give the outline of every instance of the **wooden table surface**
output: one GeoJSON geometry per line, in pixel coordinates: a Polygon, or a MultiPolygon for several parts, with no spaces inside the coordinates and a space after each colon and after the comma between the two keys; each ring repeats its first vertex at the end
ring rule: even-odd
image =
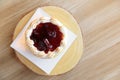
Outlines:
{"type": "Polygon", "coordinates": [[[120,80],[120,0],[0,0],[0,80],[120,80]],[[45,6],[49,6],[47,5],[52,5],[61,7],[65,9],[71,13],[75,18],[79,24],[80,27],[83,33],[84,45],[84,52],[82,57],[78,64],[75,68],[68,72],[64,74],[57,76],[41,76],[36,74],[23,65],[16,57],[14,51],[10,47],[10,45],[12,41],[13,32],[17,24],[22,17],[29,12],[34,9],[38,7],[45,6]]]}

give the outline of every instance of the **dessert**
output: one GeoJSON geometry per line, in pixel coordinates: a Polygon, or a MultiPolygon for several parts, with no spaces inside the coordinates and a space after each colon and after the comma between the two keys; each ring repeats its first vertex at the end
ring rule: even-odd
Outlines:
{"type": "Polygon", "coordinates": [[[28,47],[29,47],[33,54],[42,58],[51,58],[56,56],[57,55],[64,49],[66,41],[65,43],[65,33],[64,26],[57,20],[52,18],[46,17],[42,17],[39,19],[37,19],[32,22],[26,31],[26,36],[25,34],[26,39],[26,43],[28,47]]]}

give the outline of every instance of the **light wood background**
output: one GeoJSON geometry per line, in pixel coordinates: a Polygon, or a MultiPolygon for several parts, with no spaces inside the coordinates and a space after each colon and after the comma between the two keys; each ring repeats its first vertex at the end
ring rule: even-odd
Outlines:
{"type": "Polygon", "coordinates": [[[120,80],[120,0],[0,0],[0,80],[120,80]],[[71,13],[75,18],[79,24],[80,28],[82,29],[84,42],[84,53],[81,60],[79,62],[77,66],[72,70],[64,74],[57,76],[40,76],[34,73],[23,65],[16,57],[13,50],[9,46],[12,41],[13,32],[17,24],[22,17],[29,12],[34,9],[41,6],[47,6],[49,5],[53,5],[61,7],[65,9],[71,13]]]}

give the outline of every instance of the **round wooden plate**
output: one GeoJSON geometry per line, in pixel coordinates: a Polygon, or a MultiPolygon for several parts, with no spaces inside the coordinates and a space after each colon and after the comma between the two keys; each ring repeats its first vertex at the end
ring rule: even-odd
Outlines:
{"type": "MultiPolygon", "coordinates": [[[[47,6],[43,7],[40,7],[51,16],[57,19],[61,22],[70,30],[76,34],[77,36],[76,40],[75,40],[65,54],[62,58],[57,64],[50,74],[49,75],[55,75],[62,74],[72,69],[77,64],[80,59],[83,52],[83,41],[81,32],[80,28],[77,23],[75,19],[74,19],[72,15],[65,10],[61,8],[53,6],[47,6]]],[[[47,75],[46,73],[45,73],[40,69],[32,63],[27,59],[21,55],[17,52],[15,52],[20,61],[30,69],[36,73],[40,74],[41,75],[47,75]]],[[[35,10],[33,11],[32,11],[23,17],[20,21],[16,27],[13,38],[13,41],[19,33],[30,18],[33,14],[35,10]]]]}

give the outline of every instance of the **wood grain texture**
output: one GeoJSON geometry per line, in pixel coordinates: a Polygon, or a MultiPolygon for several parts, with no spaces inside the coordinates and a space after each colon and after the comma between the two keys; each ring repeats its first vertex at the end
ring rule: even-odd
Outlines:
{"type": "Polygon", "coordinates": [[[120,27],[120,0],[0,0],[0,56],[0,80],[51,80],[99,80],[119,80],[120,78],[120,27]],[[69,11],[75,18],[79,24],[80,28],[82,29],[84,42],[84,53],[78,65],[71,71],[62,75],[50,77],[48,76],[40,76],[34,73],[23,65],[19,61],[15,56],[14,52],[9,46],[12,41],[13,32],[16,26],[19,21],[25,14],[38,7],[42,6],[46,6],[47,5],[53,5],[61,7],[69,11]]]}
{"type": "MultiPolygon", "coordinates": [[[[79,61],[83,53],[83,43],[82,34],[77,22],[76,21],[72,15],[65,10],[59,7],[53,6],[46,6],[42,7],[39,7],[42,9],[53,18],[54,18],[60,21],[60,23],[61,21],[64,26],[65,24],[65,27],[74,33],[77,37],[69,48],[64,55],[60,60],[52,71],[49,75],[50,76],[51,75],[57,75],[65,73],[69,71],[75,67],[79,61]]],[[[16,51],[14,52],[18,55],[17,56],[21,62],[34,72],[40,75],[47,75],[49,74],[47,74],[43,71],[40,69],[30,61],[23,56],[19,53],[16,51]]],[[[32,11],[24,16],[17,25],[14,32],[13,39],[14,40],[21,31],[27,22],[31,17],[34,13],[35,10],[32,11]]]]}

